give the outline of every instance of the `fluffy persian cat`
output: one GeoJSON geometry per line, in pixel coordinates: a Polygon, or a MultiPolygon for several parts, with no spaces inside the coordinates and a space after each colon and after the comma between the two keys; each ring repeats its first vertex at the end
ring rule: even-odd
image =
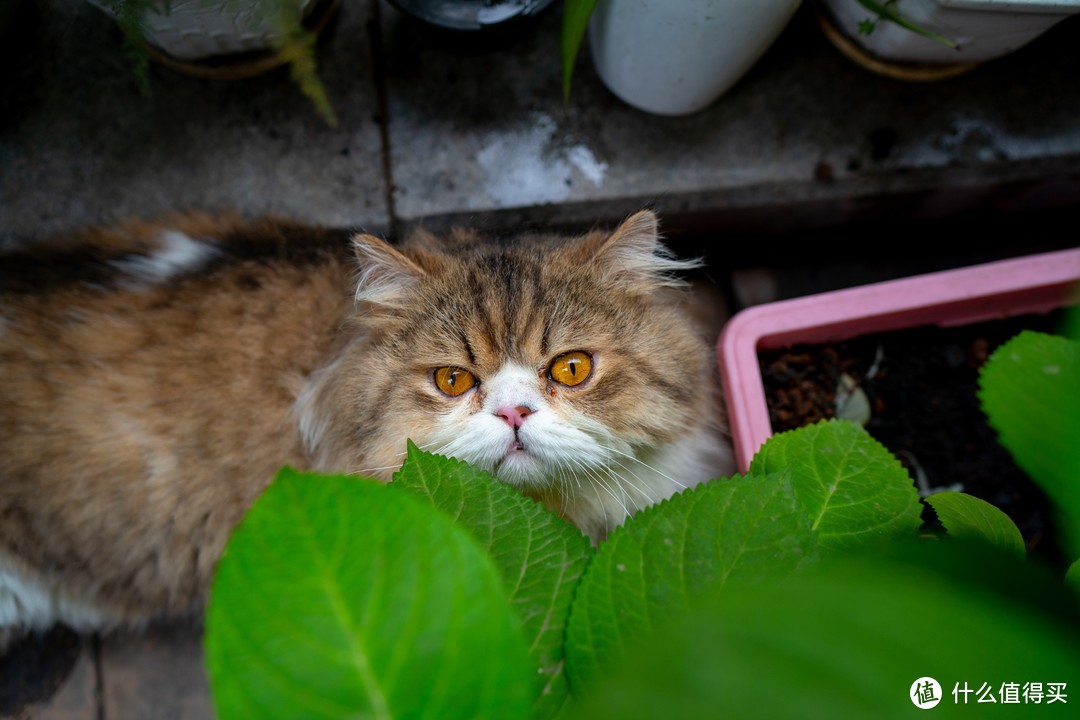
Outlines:
{"type": "Polygon", "coordinates": [[[72,241],[0,257],[0,635],[62,622],[84,631],[199,611],[219,553],[245,510],[283,464],[389,478],[403,460],[406,442],[476,464],[567,517],[597,542],[631,513],[695,483],[732,472],[732,459],[724,435],[709,339],[695,327],[676,274],[695,265],[675,258],[659,243],[655,215],[642,210],[614,230],[577,237],[526,236],[497,244],[459,230],[442,239],[421,232],[399,247],[369,235],[320,230],[274,219],[252,222],[191,215],[91,231],[72,241]]]}

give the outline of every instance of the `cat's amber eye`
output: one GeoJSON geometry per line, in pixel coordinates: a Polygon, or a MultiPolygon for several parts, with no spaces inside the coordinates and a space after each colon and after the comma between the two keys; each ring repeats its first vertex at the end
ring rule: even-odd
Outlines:
{"type": "Polygon", "coordinates": [[[469,372],[460,368],[452,367],[441,367],[434,371],[434,382],[438,389],[447,395],[454,397],[461,395],[476,384],[476,378],[469,372]]]}
{"type": "Polygon", "coordinates": [[[587,379],[592,371],[592,358],[586,352],[574,351],[562,355],[556,358],[549,367],[548,374],[551,379],[564,385],[572,387],[578,385],[587,379]]]}

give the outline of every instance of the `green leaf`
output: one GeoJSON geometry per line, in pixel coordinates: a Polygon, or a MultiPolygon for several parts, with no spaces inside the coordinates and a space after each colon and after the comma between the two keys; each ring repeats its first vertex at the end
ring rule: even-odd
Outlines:
{"type": "Polygon", "coordinates": [[[912,481],[898,460],[859,426],[847,421],[831,420],[775,435],[766,442],[751,463],[750,474],[763,474],[790,470],[795,495],[810,515],[812,528],[818,532],[818,542],[822,548],[851,547],[890,536],[916,533],[921,523],[921,505],[912,481]]]}
{"type": "Polygon", "coordinates": [[[861,5],[881,18],[892,22],[912,32],[952,48],[956,48],[958,43],[945,36],[927,29],[906,19],[894,8],[892,3],[880,3],[875,0],[856,0],[861,5]]]}
{"type": "Polygon", "coordinates": [[[214,580],[206,620],[205,654],[218,718],[307,717],[437,718],[527,717],[532,678],[518,621],[490,558],[471,537],[436,510],[389,486],[359,478],[300,473],[285,467],[251,509],[226,546],[214,580]]]}
{"type": "Polygon", "coordinates": [[[1080,560],[1076,560],[1070,565],[1066,573],[1064,580],[1067,587],[1071,588],[1076,595],[1080,597],[1080,560]]]}
{"type": "Polygon", "coordinates": [[[1063,325],[1061,335],[1074,341],[1080,341],[1080,283],[1073,290],[1072,308],[1067,311],[1063,325]]]}
{"type": "Polygon", "coordinates": [[[940,682],[942,701],[929,715],[991,715],[1000,708],[1002,717],[1025,712],[1013,706],[979,704],[973,692],[966,706],[954,702],[953,688],[977,690],[986,682],[998,698],[1003,684],[1034,682],[1065,682],[1067,696],[1080,670],[1080,646],[1076,642],[1076,622],[953,578],[949,570],[978,564],[983,572],[1009,573],[1013,582],[1036,588],[1041,596],[1061,592],[1056,581],[1030,564],[971,545],[921,542],[907,549],[905,558],[831,556],[816,567],[774,584],[734,586],[706,606],[673,615],[655,634],[629,644],[627,655],[582,696],[578,718],[596,720],[751,718],[827,718],[834,720],[923,716],[909,696],[914,681],[929,676],[940,682]]]}
{"type": "Polygon", "coordinates": [[[569,103],[571,83],[575,62],[597,0],[566,0],[563,4],[563,23],[561,39],[561,59],[564,105],[569,103]]]}
{"type": "Polygon", "coordinates": [[[967,494],[956,492],[940,492],[926,498],[926,502],[932,506],[942,524],[950,537],[961,539],[972,539],[989,543],[1018,557],[1026,557],[1026,548],[1022,535],[1013,521],[1002,511],[988,502],[967,494]]]}
{"type": "Polygon", "coordinates": [[[529,655],[538,670],[533,716],[536,720],[553,716],[567,699],[569,690],[565,672],[564,635],[574,591],[592,554],[590,543],[578,529],[542,506],[486,473],[459,461],[421,451],[410,442],[405,463],[395,475],[393,484],[429,501],[474,535],[493,557],[510,593],[510,598],[523,622],[525,636],[530,644],[529,655]]]}
{"type": "Polygon", "coordinates": [[[1080,447],[1080,342],[1054,335],[1024,331],[997,349],[982,368],[979,380],[979,398],[991,425],[998,432],[999,440],[1018,464],[1046,493],[1064,516],[1064,525],[1074,557],[1080,556],[1080,447]]]}
{"type": "Polygon", "coordinates": [[[330,127],[337,127],[338,119],[329,98],[324,85],[318,75],[316,58],[317,38],[315,34],[304,27],[302,21],[304,11],[302,0],[279,0],[276,5],[269,8],[272,12],[272,18],[277,36],[275,40],[275,48],[281,60],[289,65],[290,76],[304,95],[312,102],[316,111],[330,127]]]}
{"type": "Polygon", "coordinates": [[[789,480],[782,474],[711,481],[638,513],[609,536],[586,571],[573,606],[567,634],[567,659],[571,685],[576,694],[608,661],[620,655],[627,643],[647,633],[674,613],[684,611],[695,597],[713,597],[730,583],[751,582],[786,574],[814,556],[814,542],[805,513],[797,505],[789,480]]]}
{"type": "Polygon", "coordinates": [[[152,90],[150,79],[150,57],[145,36],[147,25],[145,18],[146,13],[150,8],[145,0],[118,0],[111,8],[116,15],[117,23],[124,37],[123,44],[124,51],[133,66],[133,71],[140,91],[144,97],[150,97],[152,90]]]}

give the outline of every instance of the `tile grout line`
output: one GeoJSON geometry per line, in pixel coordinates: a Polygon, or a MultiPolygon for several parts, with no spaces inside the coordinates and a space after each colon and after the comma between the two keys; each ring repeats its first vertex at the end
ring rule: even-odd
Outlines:
{"type": "Polygon", "coordinates": [[[94,676],[94,716],[96,720],[105,720],[104,684],[102,654],[102,644],[100,634],[94,633],[90,639],[90,646],[94,676]]]}
{"type": "Polygon", "coordinates": [[[394,195],[394,181],[390,129],[390,112],[389,108],[385,50],[383,43],[381,0],[374,0],[367,26],[372,53],[372,67],[376,93],[381,151],[381,164],[383,172],[385,192],[385,204],[388,215],[387,235],[392,239],[396,239],[398,226],[394,195]]]}

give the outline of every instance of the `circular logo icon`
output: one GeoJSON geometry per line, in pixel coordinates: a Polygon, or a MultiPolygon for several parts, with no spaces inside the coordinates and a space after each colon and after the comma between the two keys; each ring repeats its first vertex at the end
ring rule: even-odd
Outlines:
{"type": "Polygon", "coordinates": [[[942,698],[942,689],[939,683],[934,679],[930,677],[922,677],[917,680],[911,685],[909,697],[916,707],[923,709],[929,709],[938,705],[942,698]]]}

